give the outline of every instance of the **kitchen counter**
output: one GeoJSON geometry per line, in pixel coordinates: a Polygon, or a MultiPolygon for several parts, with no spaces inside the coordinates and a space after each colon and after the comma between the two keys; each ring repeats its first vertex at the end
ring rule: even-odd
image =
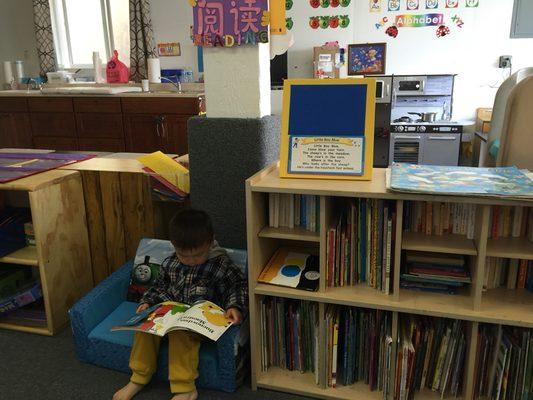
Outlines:
{"type": "Polygon", "coordinates": [[[6,91],[0,91],[0,97],[84,97],[103,97],[107,98],[120,97],[129,97],[152,98],[197,98],[204,95],[204,92],[186,91],[180,93],[176,92],[168,91],[140,92],[136,92],[113,94],[59,94],[43,93],[38,90],[8,90],[6,91]]]}

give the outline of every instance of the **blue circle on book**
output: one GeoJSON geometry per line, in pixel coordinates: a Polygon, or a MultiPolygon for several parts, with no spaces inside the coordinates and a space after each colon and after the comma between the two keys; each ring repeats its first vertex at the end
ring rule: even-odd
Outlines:
{"type": "Polygon", "coordinates": [[[301,270],[299,266],[295,265],[286,265],[282,267],[281,272],[282,275],[288,277],[293,277],[298,276],[301,272],[301,270]]]}

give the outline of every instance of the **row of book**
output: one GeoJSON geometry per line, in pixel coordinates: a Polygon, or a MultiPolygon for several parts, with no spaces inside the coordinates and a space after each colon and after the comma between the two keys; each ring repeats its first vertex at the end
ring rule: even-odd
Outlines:
{"type": "Polygon", "coordinates": [[[313,195],[303,195],[279,193],[269,193],[269,226],[274,228],[285,227],[290,228],[301,227],[313,232],[319,232],[320,222],[320,197],[313,195]]]}
{"type": "Polygon", "coordinates": [[[400,319],[400,327],[398,341],[396,374],[395,375],[394,399],[401,400],[412,399],[417,392],[425,388],[439,393],[441,398],[448,396],[456,397],[462,392],[463,375],[467,346],[464,321],[408,315],[400,319]]]}
{"type": "Polygon", "coordinates": [[[444,235],[451,234],[466,235],[468,239],[474,239],[475,229],[476,206],[472,204],[466,204],[435,202],[408,201],[404,203],[403,229],[408,232],[421,233],[427,235],[444,235]]]}
{"type": "Polygon", "coordinates": [[[485,290],[503,287],[510,289],[527,289],[533,292],[533,260],[527,260],[513,259],[494,257],[487,257],[485,265],[484,286],[483,286],[485,290]]]}
{"type": "Polygon", "coordinates": [[[529,207],[519,206],[492,206],[490,215],[489,234],[489,238],[527,237],[533,242],[533,209],[529,207]]]}
{"type": "Polygon", "coordinates": [[[318,358],[318,303],[269,297],[264,297],[261,303],[262,360],[262,368],[265,372],[269,367],[277,367],[291,371],[310,372],[315,373],[315,379],[318,384],[317,356],[318,358]]]}
{"type": "Polygon", "coordinates": [[[456,294],[461,287],[471,283],[470,273],[464,255],[414,251],[405,251],[400,282],[401,288],[425,291],[452,294],[456,294]]]}
{"type": "Polygon", "coordinates": [[[336,306],[330,305],[326,311],[327,343],[327,369],[328,387],[335,387],[339,385],[352,385],[357,382],[364,382],[372,391],[377,390],[383,391],[385,398],[391,391],[390,379],[393,362],[392,343],[392,317],[390,312],[336,306]]]}
{"type": "Polygon", "coordinates": [[[531,329],[496,326],[482,323],[478,331],[478,338],[476,352],[476,362],[474,386],[474,399],[483,398],[494,400],[525,400],[533,398],[533,336],[531,329]]]}
{"type": "Polygon", "coordinates": [[[327,283],[328,287],[348,286],[364,283],[389,295],[391,284],[391,273],[394,256],[396,209],[395,203],[383,200],[373,199],[356,199],[344,202],[338,209],[339,215],[335,226],[329,229],[327,233],[327,283]]]}

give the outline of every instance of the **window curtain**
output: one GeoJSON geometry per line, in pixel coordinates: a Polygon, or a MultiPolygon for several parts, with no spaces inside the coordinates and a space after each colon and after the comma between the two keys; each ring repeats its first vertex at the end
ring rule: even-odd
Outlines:
{"type": "Polygon", "coordinates": [[[130,0],[130,52],[130,79],[138,83],[143,79],[147,79],[148,73],[147,59],[151,57],[156,57],[155,41],[151,19],[150,4],[150,0],[130,0]]]}
{"type": "Polygon", "coordinates": [[[40,75],[45,77],[47,72],[52,72],[57,70],[57,65],[51,19],[51,13],[49,0],[33,0],[34,18],[34,25],[37,45],[37,49],[40,65],[40,75]]]}

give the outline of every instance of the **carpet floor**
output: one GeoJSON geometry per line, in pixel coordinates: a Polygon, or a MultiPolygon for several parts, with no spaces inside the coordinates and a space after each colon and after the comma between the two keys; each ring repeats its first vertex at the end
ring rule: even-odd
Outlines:
{"type": "MultiPolygon", "coordinates": [[[[57,400],[62,399],[89,400],[111,399],[114,392],[128,382],[128,375],[118,372],[82,363],[76,357],[71,331],[67,329],[54,337],[47,337],[4,330],[0,330],[0,398],[7,400],[31,399],[42,400],[57,400]]],[[[308,398],[263,390],[253,392],[247,384],[236,392],[231,394],[214,391],[199,390],[201,400],[255,399],[260,400],[304,400],[308,398]]],[[[142,400],[162,400],[171,398],[167,383],[155,382],[144,389],[135,399],[142,400]]]]}

